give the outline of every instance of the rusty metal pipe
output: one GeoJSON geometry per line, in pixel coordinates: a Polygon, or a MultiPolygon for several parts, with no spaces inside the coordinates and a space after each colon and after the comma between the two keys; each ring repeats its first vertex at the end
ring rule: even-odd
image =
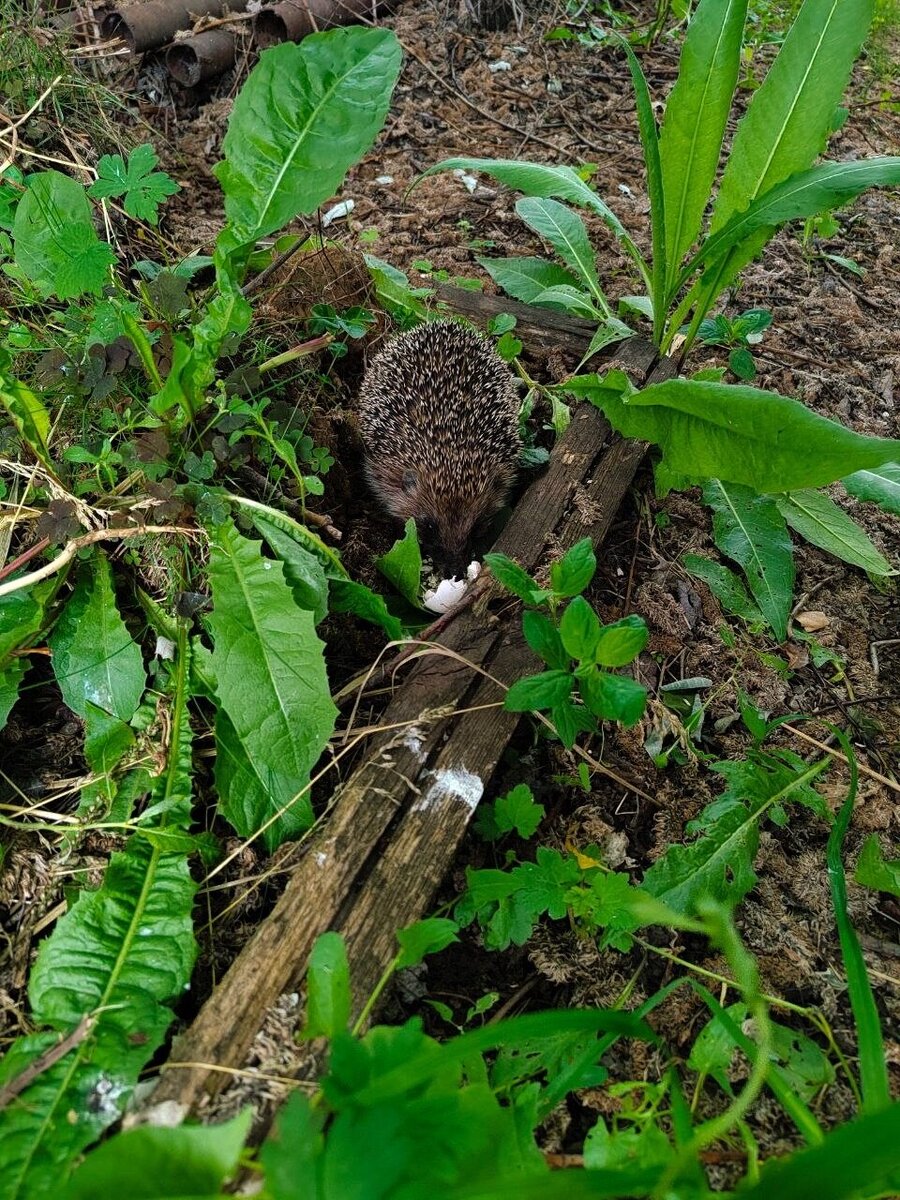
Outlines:
{"type": "Polygon", "coordinates": [[[278,4],[260,9],[254,19],[254,37],[260,48],[266,48],[285,41],[298,41],[312,32],[351,23],[364,16],[373,21],[376,17],[376,8],[385,8],[374,0],[284,0],[278,4]]]}
{"type": "Polygon", "coordinates": [[[236,53],[235,38],[231,33],[221,29],[209,29],[190,38],[173,42],[166,54],[166,66],[170,75],[179,83],[189,87],[219,75],[234,63],[236,53]]]}
{"type": "Polygon", "coordinates": [[[219,17],[229,12],[237,13],[245,11],[248,0],[146,0],[148,1],[119,5],[104,17],[101,27],[103,38],[121,37],[135,54],[160,47],[171,40],[176,32],[192,28],[197,15],[219,17]]]}

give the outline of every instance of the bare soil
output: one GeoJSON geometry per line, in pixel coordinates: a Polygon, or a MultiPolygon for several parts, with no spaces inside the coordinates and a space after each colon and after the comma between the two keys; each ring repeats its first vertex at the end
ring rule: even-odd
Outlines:
{"type": "MultiPolygon", "coordinates": [[[[876,832],[887,855],[896,855],[899,791],[871,773],[897,780],[900,755],[900,610],[897,593],[805,544],[797,544],[796,620],[821,612],[819,640],[837,659],[817,668],[807,646],[792,636],[784,646],[746,633],[680,565],[685,552],[714,553],[709,514],[696,492],[656,499],[645,471],[609,536],[590,597],[606,620],[634,611],[646,618],[653,637],[638,669],[655,697],[666,682],[700,676],[711,679],[702,744],[684,744],[681,759],[658,771],[644,749],[644,736],[664,710],[654,702],[642,728],[607,732],[594,748],[608,765],[656,798],[653,805],[597,776],[589,793],[560,780],[575,773],[570,756],[523,725],[491,791],[496,794],[525,779],[549,813],[537,837],[542,844],[603,844],[612,864],[645,869],[717,793],[717,781],[700,760],[743,757],[751,741],[737,717],[739,688],[771,714],[813,714],[802,731],[830,743],[829,721],[847,729],[864,770],[847,852],[851,866],[865,837],[876,832]]],[[[560,11],[529,7],[519,26],[488,34],[444,4],[407,0],[391,21],[407,53],[387,125],[374,150],[351,172],[337,199],[354,199],[352,215],[327,231],[347,249],[365,249],[407,271],[414,285],[428,284],[428,270],[489,281],[476,257],[543,251],[514,213],[515,196],[483,179],[472,192],[450,172],[407,188],[425,168],[452,154],[597,164],[592,180],[640,244],[649,249],[648,206],[630,84],[621,51],[544,38],[561,20],[560,11]]],[[[798,397],[815,410],[870,435],[900,437],[895,391],[900,383],[900,215],[896,195],[875,190],[842,212],[836,236],[804,246],[795,227],[778,235],[727,301],[728,314],[765,306],[775,317],[757,353],[758,385],[798,397]],[[865,271],[861,278],[821,254],[850,257],[865,271]]],[[[765,830],[756,866],[759,882],[739,910],[739,925],[772,995],[823,1011],[843,1052],[852,1058],[855,1044],[825,870],[826,829],[806,809],[796,808],[787,827],[765,830]]],[[[560,923],[543,927],[526,947],[488,955],[473,934],[432,962],[425,981],[429,995],[461,1012],[487,990],[499,992],[498,1008],[615,1002],[638,970],[630,1001],[637,1004],[679,972],[672,954],[715,972],[725,966],[703,943],[652,934],[662,953],[602,954],[560,923]]],[[[123,70],[117,85],[135,117],[155,125],[154,140],[184,190],[168,207],[162,233],[182,253],[207,252],[223,218],[218,184],[211,175],[241,73],[224,78],[210,94],[174,94],[152,62],[123,70]]],[[[343,554],[351,570],[372,579],[372,547],[385,548],[396,531],[373,510],[364,489],[350,409],[363,358],[359,353],[334,364],[331,383],[298,398],[316,410],[313,428],[338,458],[321,503],[344,534],[343,554]]],[[[60,898],[63,872],[50,856],[31,846],[6,861],[0,900],[13,935],[0,956],[0,997],[15,1030],[30,955],[46,914],[60,898]]],[[[850,883],[851,911],[864,942],[898,1090],[900,1086],[900,905],[850,883]]],[[[190,1002],[196,1004],[267,907],[295,851],[286,846],[266,865],[251,851],[235,863],[234,888],[264,869],[267,878],[219,920],[190,1002]]],[[[854,76],[846,125],[833,137],[829,154],[837,159],[900,151],[900,111],[876,102],[879,87],[865,59],[854,76]]],[[[69,716],[50,700],[41,711],[41,761],[21,744],[35,733],[15,718],[5,738],[18,786],[34,797],[44,775],[59,781],[71,770],[63,754],[48,764],[46,738],[65,738],[69,716]]],[[[704,1019],[700,1001],[682,989],[654,1014],[653,1023],[675,1054],[686,1054],[704,1019]]],[[[333,680],[339,682],[367,666],[382,646],[377,632],[330,626],[333,680]]],[[[577,1150],[595,1111],[608,1111],[610,1099],[597,1091],[569,1104],[546,1131],[547,1150],[577,1150]]],[[[900,558],[900,521],[835,489],[834,494],[893,562],[900,558]]],[[[594,225],[600,275],[613,298],[639,290],[625,259],[600,224],[594,225]]],[[[665,36],[641,56],[653,95],[662,100],[674,80],[678,44],[665,36]]],[[[785,1150],[792,1132],[778,1112],[762,1103],[751,1122],[766,1154],[785,1150]]],[[[471,836],[445,885],[447,901],[464,886],[464,867],[499,865],[497,853],[471,836]]],[[[303,338],[273,297],[261,301],[260,328],[282,348],[303,338]]],[[[613,1068],[619,1078],[652,1078],[660,1065],[638,1046],[621,1049],[613,1068]]],[[[846,1119],[854,1102],[839,1073],[819,1101],[823,1121],[846,1119]]],[[[396,990],[390,1004],[395,1016],[419,1011],[434,1029],[440,1027],[416,988],[396,990]]],[[[844,797],[848,776],[838,762],[823,787],[835,808],[844,797]]],[[[697,348],[690,366],[725,365],[726,351],[697,348]]],[[[806,757],[816,749],[784,729],[774,741],[806,757]]],[[[531,347],[545,379],[562,370],[531,347]]],[[[626,6],[649,22],[654,5],[626,6]]],[[[772,49],[761,48],[750,67],[758,71],[772,49]]]]}

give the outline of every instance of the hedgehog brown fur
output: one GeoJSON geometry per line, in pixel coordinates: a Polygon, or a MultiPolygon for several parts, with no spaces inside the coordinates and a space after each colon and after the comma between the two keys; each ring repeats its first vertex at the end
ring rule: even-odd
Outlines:
{"type": "Polygon", "coordinates": [[[416,519],[424,541],[434,540],[452,568],[461,567],[476,525],[502,507],[514,479],[521,446],[517,417],[519,405],[513,377],[486,337],[470,327],[449,320],[422,325],[393,339],[375,358],[365,374],[359,395],[360,427],[366,451],[366,472],[370,485],[387,509],[400,520],[416,519]]]}

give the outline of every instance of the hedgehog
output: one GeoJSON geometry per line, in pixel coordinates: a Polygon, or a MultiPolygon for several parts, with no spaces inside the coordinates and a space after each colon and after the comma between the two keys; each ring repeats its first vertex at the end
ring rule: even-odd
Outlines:
{"type": "Polygon", "coordinates": [[[455,571],[463,568],[475,529],[504,505],[514,480],[521,447],[518,419],[519,404],[513,376],[488,339],[470,327],[448,320],[422,325],[393,339],[375,358],[365,374],[359,394],[359,424],[365,448],[365,472],[371,488],[389,512],[402,521],[414,518],[424,545],[434,548],[443,564],[455,571]]]}

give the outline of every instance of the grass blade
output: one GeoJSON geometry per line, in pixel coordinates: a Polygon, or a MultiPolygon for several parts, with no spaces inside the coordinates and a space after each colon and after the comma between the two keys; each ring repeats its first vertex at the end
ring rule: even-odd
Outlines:
{"type": "Polygon", "coordinates": [[[659,145],[665,204],[665,222],[668,259],[666,285],[669,297],[682,260],[695,241],[712,189],[740,64],[742,38],[748,0],[727,0],[723,10],[722,0],[701,0],[686,34],[677,80],[668,100],[659,145]]]}
{"type": "MultiPolygon", "coordinates": [[[[848,738],[841,730],[832,727],[849,764],[850,780],[847,796],[835,820],[827,845],[826,858],[829,882],[843,959],[847,977],[849,997],[856,1024],[861,1087],[864,1114],[879,1113],[890,1105],[890,1093],[881,1025],[859,940],[848,914],[846,880],[842,859],[842,848],[852,815],[858,787],[858,769],[856,759],[848,738]]],[[[900,1171],[900,1148],[894,1164],[895,1170],[900,1171]]],[[[896,1142],[900,1133],[899,1128],[893,1135],[896,1142]]]]}
{"type": "Polygon", "coordinates": [[[656,345],[660,344],[665,322],[666,302],[666,248],[665,205],[658,133],[647,83],[639,62],[627,41],[622,40],[634,88],[639,128],[644,155],[650,204],[652,248],[651,285],[650,289],[653,305],[653,340],[656,345]]]}

